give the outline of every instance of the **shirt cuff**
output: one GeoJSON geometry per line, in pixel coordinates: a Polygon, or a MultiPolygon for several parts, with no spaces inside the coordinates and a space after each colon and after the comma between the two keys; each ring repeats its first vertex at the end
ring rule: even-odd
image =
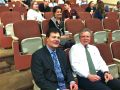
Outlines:
{"type": "Polygon", "coordinates": [[[75,84],[76,82],[75,81],[71,81],[70,84],[75,84]]]}
{"type": "Polygon", "coordinates": [[[110,74],[110,72],[109,71],[105,71],[104,74],[106,73],[110,74]]]}

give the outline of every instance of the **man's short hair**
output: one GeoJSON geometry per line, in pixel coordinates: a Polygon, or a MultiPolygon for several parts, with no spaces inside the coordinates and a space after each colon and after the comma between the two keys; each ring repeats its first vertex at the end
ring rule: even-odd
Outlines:
{"type": "Polygon", "coordinates": [[[47,31],[46,36],[47,37],[49,37],[51,33],[59,33],[61,37],[61,34],[59,30],[55,28],[51,28],[47,31]]]}
{"type": "Polygon", "coordinates": [[[88,28],[84,28],[84,29],[80,31],[79,36],[80,37],[83,32],[89,32],[92,37],[92,31],[88,28]]]}

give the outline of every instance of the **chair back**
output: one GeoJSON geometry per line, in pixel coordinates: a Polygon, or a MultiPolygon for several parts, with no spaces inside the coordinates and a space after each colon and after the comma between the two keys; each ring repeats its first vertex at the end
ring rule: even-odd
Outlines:
{"type": "Polygon", "coordinates": [[[100,43],[102,44],[96,44],[96,45],[99,50],[102,57],[105,61],[107,65],[113,64],[115,62],[113,60],[111,51],[109,45],[105,43],[100,43]]]}
{"type": "Polygon", "coordinates": [[[46,19],[51,19],[49,18],[53,17],[53,12],[45,12],[44,15],[45,20],[46,19]]]}
{"type": "Polygon", "coordinates": [[[90,19],[86,19],[85,22],[85,26],[94,32],[101,31],[103,30],[102,22],[98,19],[96,18],[88,18],[90,19]]]}
{"type": "Polygon", "coordinates": [[[37,37],[41,36],[41,35],[38,22],[33,20],[22,20],[24,21],[19,21],[14,23],[13,25],[14,31],[15,36],[18,37],[20,42],[22,41],[20,40],[26,39],[24,38],[37,37]]]}
{"type": "Polygon", "coordinates": [[[104,29],[108,29],[114,31],[115,30],[119,30],[119,27],[118,20],[114,19],[110,18],[112,19],[107,18],[109,19],[104,19],[103,22],[104,29]]]}
{"type": "Polygon", "coordinates": [[[84,20],[89,19],[93,18],[92,17],[90,13],[88,12],[78,12],[78,13],[80,17],[80,19],[84,20]]]}
{"type": "Polygon", "coordinates": [[[117,42],[111,42],[110,45],[112,53],[113,58],[115,58],[120,59],[120,41],[115,41],[117,42]]]}
{"type": "Polygon", "coordinates": [[[7,11],[2,13],[1,14],[1,21],[3,24],[5,26],[10,23],[12,23],[22,20],[21,17],[20,13],[16,11],[7,11]]]}
{"type": "Polygon", "coordinates": [[[19,15],[24,15],[27,11],[27,9],[23,6],[19,6],[21,7],[15,7],[14,6],[13,11],[17,11],[21,14],[19,15]]]}
{"type": "Polygon", "coordinates": [[[9,11],[9,8],[5,6],[0,6],[0,16],[2,12],[9,11]]]}
{"type": "Polygon", "coordinates": [[[65,26],[66,30],[70,32],[74,35],[78,33],[85,27],[83,22],[81,21],[83,20],[77,19],[70,19],[65,22],[65,26]]]}
{"type": "Polygon", "coordinates": [[[49,26],[49,21],[51,20],[48,19],[43,21],[42,21],[41,25],[42,33],[45,34],[46,34],[47,30],[48,32],[49,26]]]}
{"type": "Polygon", "coordinates": [[[106,15],[106,17],[114,19],[117,19],[115,20],[119,19],[119,15],[118,12],[107,12],[106,15]]]}

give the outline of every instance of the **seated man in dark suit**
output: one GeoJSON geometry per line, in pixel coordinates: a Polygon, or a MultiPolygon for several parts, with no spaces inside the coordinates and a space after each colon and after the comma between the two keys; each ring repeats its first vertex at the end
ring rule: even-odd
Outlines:
{"type": "Polygon", "coordinates": [[[37,84],[38,87],[42,89],[40,90],[67,90],[65,89],[70,88],[70,90],[78,90],[78,87],[74,80],[72,73],[72,72],[69,65],[67,61],[66,55],[64,51],[58,48],[60,41],[60,37],[61,35],[59,31],[54,28],[50,28],[52,29],[49,29],[46,35],[46,46],[45,46],[39,50],[35,52],[32,56],[31,71],[36,84],[37,84]]]}
{"type": "Polygon", "coordinates": [[[44,3],[40,3],[39,6],[39,10],[42,12],[50,12],[51,10],[51,8],[49,6],[49,0],[44,0],[44,3]]]}

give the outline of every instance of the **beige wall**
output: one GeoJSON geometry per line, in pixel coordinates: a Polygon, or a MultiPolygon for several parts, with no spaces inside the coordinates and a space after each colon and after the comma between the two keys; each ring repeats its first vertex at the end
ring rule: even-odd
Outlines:
{"type": "MultiPolygon", "coordinates": [[[[118,0],[103,0],[104,2],[105,3],[116,4],[118,0]]],[[[95,1],[95,4],[97,0],[88,0],[88,2],[93,1],[95,1]]],[[[38,1],[44,1],[42,0],[35,0],[38,1]]]]}
{"type": "Polygon", "coordinates": [[[34,0],[37,1],[44,1],[42,0],[34,0]]]}
{"type": "MultiPolygon", "coordinates": [[[[103,0],[104,3],[116,4],[118,0],[103,0]]],[[[93,1],[97,2],[96,1],[98,0],[88,0],[88,2],[93,1]]]]}
{"type": "Polygon", "coordinates": [[[103,0],[105,3],[116,4],[118,0],[103,0]]]}

